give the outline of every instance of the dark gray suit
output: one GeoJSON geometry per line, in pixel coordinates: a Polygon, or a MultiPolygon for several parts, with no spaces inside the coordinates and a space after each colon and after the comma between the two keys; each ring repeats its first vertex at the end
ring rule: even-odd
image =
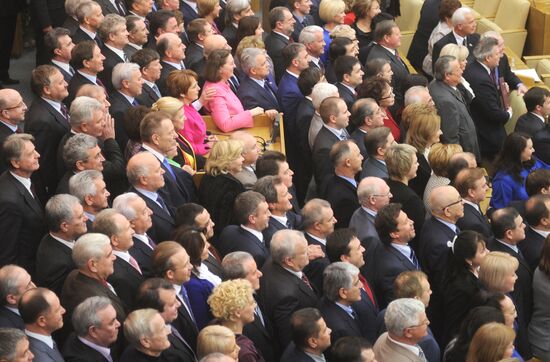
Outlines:
{"type": "Polygon", "coordinates": [[[480,159],[480,155],[476,129],[468,108],[458,89],[454,89],[450,86],[442,81],[434,80],[429,84],[429,90],[441,118],[441,128],[442,132],[441,139],[442,143],[449,143],[460,144],[465,152],[471,152],[475,154],[476,158],[480,159]]]}
{"type": "Polygon", "coordinates": [[[373,157],[369,157],[364,160],[363,164],[360,178],[362,179],[366,177],[372,177],[387,178],[389,177],[386,165],[379,160],[373,157]]]}
{"type": "Polygon", "coordinates": [[[358,128],[356,130],[352,132],[350,136],[352,140],[356,143],[360,150],[361,154],[365,160],[369,157],[366,151],[365,142],[365,137],[367,133],[358,128]]]}
{"type": "Polygon", "coordinates": [[[324,183],[323,181],[334,172],[334,167],[330,161],[329,154],[332,146],[341,140],[331,131],[327,127],[323,126],[317,135],[314,142],[312,151],[314,172],[315,181],[319,188],[324,183]]]}
{"type": "Polygon", "coordinates": [[[527,134],[533,138],[534,134],[544,129],[545,125],[544,121],[534,114],[530,112],[527,112],[519,117],[516,124],[514,131],[517,132],[522,132],[527,134]]]}
{"type": "Polygon", "coordinates": [[[375,228],[374,223],[375,217],[368,213],[360,206],[352,215],[349,225],[350,228],[354,228],[357,236],[359,240],[363,240],[367,237],[374,237],[378,239],[379,236],[375,228]]]}
{"type": "Polygon", "coordinates": [[[34,361],[39,362],[65,362],[61,354],[55,345],[53,349],[51,348],[43,342],[39,340],[32,337],[28,336],[30,346],[29,347],[31,351],[34,355],[34,361]]]}

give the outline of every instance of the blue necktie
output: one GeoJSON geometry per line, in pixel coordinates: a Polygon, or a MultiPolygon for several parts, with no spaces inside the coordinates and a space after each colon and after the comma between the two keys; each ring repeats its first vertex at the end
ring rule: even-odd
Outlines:
{"type": "Polygon", "coordinates": [[[196,325],[196,321],[193,313],[188,295],[185,287],[182,286],[180,290],[180,295],[187,308],[189,312],[189,314],[194,324],[195,323],[196,325]]]}
{"type": "Polygon", "coordinates": [[[411,259],[413,264],[415,265],[416,269],[420,269],[419,263],[414,251],[411,247],[410,249],[410,259],[411,259]]]}
{"type": "Polygon", "coordinates": [[[164,158],[162,163],[168,171],[175,182],[176,179],[176,176],[170,164],[167,159],[168,158],[164,158]]]}

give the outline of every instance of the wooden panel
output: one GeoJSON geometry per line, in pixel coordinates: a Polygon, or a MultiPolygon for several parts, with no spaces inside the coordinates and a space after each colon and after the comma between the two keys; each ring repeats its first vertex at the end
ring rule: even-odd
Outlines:
{"type": "Polygon", "coordinates": [[[531,5],[530,11],[526,26],[528,33],[524,53],[526,55],[537,55],[550,54],[550,37],[548,36],[550,33],[550,1],[542,2],[537,1],[535,6],[531,5]]]}

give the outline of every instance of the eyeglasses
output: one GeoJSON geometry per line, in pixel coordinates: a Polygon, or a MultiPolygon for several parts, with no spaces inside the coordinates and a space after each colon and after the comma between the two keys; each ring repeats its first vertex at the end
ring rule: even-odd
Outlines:
{"type": "Polygon", "coordinates": [[[458,200],[443,207],[442,210],[446,209],[447,208],[463,202],[463,198],[459,198],[458,200]]]}
{"type": "Polygon", "coordinates": [[[24,107],[25,105],[25,104],[22,100],[20,103],[15,106],[2,109],[3,110],[11,110],[24,107]]]}
{"type": "Polygon", "coordinates": [[[429,319],[427,319],[425,320],[418,325],[408,327],[406,327],[410,329],[415,328],[426,326],[428,326],[430,323],[429,319]]]}
{"type": "Polygon", "coordinates": [[[393,196],[391,192],[386,193],[388,194],[375,194],[371,196],[378,197],[386,197],[391,198],[393,196]]]}

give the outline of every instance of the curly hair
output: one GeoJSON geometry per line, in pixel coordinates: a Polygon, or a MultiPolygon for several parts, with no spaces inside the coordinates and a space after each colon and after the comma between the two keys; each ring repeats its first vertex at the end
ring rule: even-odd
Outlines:
{"type": "Polygon", "coordinates": [[[228,139],[216,142],[211,150],[205,166],[206,173],[212,176],[217,176],[221,174],[228,173],[231,162],[241,156],[244,147],[242,141],[228,139]]]}
{"type": "Polygon", "coordinates": [[[237,279],[223,282],[214,289],[207,301],[212,312],[213,316],[221,320],[228,320],[238,312],[242,310],[254,301],[253,296],[253,289],[249,281],[244,279],[237,279]]]}

